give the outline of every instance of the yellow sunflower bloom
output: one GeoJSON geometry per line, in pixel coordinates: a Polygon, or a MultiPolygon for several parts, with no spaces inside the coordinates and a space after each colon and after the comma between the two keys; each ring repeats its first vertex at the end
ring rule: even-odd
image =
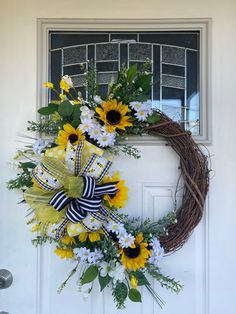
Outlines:
{"type": "Polygon", "coordinates": [[[83,232],[79,234],[79,241],[81,242],[85,242],[88,238],[90,242],[96,242],[101,240],[101,238],[100,234],[102,234],[104,233],[100,230],[98,230],[94,232],[83,232]]]}
{"type": "Polygon", "coordinates": [[[76,244],[76,242],[74,238],[75,237],[69,237],[71,236],[67,235],[65,237],[61,239],[62,243],[67,244],[65,245],[72,244],[76,244]]]}
{"type": "Polygon", "coordinates": [[[144,242],[143,241],[143,234],[141,233],[136,236],[134,243],[134,247],[122,248],[119,249],[119,253],[121,254],[121,261],[125,268],[128,269],[136,271],[137,270],[141,268],[144,268],[148,258],[150,256],[151,252],[147,249],[148,243],[144,242]]]}
{"type": "Polygon", "coordinates": [[[132,288],[136,289],[138,285],[138,281],[136,277],[133,275],[132,275],[130,279],[130,283],[132,288]]]}
{"type": "Polygon", "coordinates": [[[50,82],[47,82],[43,83],[43,86],[47,88],[52,89],[54,88],[54,84],[50,82]]]}
{"type": "Polygon", "coordinates": [[[132,125],[131,121],[131,116],[127,115],[129,108],[129,107],[121,102],[118,103],[116,99],[112,99],[110,100],[102,103],[101,107],[96,107],[96,111],[99,115],[99,119],[103,121],[105,125],[108,132],[112,132],[116,130],[116,128],[123,130],[127,127],[133,126],[132,125]]]}
{"type": "Polygon", "coordinates": [[[57,247],[54,252],[55,252],[56,255],[63,259],[65,258],[68,259],[72,258],[74,255],[73,251],[70,249],[64,249],[57,247]]]}
{"type": "Polygon", "coordinates": [[[65,149],[67,147],[67,143],[69,140],[71,144],[79,144],[81,140],[86,139],[81,130],[77,129],[76,129],[71,125],[68,123],[63,126],[63,128],[65,130],[61,130],[60,129],[58,138],[56,140],[56,144],[60,146],[65,149]]]}
{"type": "Polygon", "coordinates": [[[125,186],[125,180],[120,180],[119,172],[117,170],[112,177],[105,176],[103,180],[103,183],[114,182],[119,181],[116,185],[116,186],[119,190],[114,197],[110,197],[109,195],[105,195],[104,198],[108,202],[110,206],[114,206],[116,208],[124,208],[126,200],[128,200],[128,187],[125,186]]]}

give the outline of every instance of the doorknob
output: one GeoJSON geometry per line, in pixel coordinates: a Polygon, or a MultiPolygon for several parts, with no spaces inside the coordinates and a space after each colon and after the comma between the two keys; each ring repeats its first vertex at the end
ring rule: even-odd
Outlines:
{"type": "MultiPolygon", "coordinates": [[[[10,271],[5,269],[0,269],[0,289],[5,289],[11,286],[11,285],[13,281],[13,277],[10,271]]],[[[0,314],[3,313],[3,314],[6,312],[0,312],[0,314]]]]}

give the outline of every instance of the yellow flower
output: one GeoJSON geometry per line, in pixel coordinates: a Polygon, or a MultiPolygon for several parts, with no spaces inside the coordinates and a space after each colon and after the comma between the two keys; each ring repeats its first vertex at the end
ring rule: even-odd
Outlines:
{"type": "Polygon", "coordinates": [[[80,101],[78,100],[73,100],[73,104],[75,105],[80,104],[80,101]]]}
{"type": "Polygon", "coordinates": [[[143,240],[143,235],[144,234],[140,233],[136,236],[134,243],[134,247],[122,248],[119,249],[119,253],[121,254],[121,261],[125,268],[128,269],[136,271],[137,270],[141,268],[144,268],[148,258],[150,256],[151,252],[147,249],[148,243],[144,242],[142,242],[143,240]]]}
{"type": "Polygon", "coordinates": [[[39,231],[40,227],[40,223],[39,223],[37,224],[36,224],[32,227],[30,231],[32,232],[36,232],[39,231]]]}
{"type": "Polygon", "coordinates": [[[63,148],[65,149],[67,147],[67,143],[69,140],[71,144],[79,144],[81,140],[86,139],[81,130],[77,129],[76,129],[71,125],[68,123],[63,126],[63,128],[65,130],[61,130],[60,129],[58,138],[56,140],[56,144],[57,144],[63,148]]]}
{"type": "Polygon", "coordinates": [[[74,255],[73,251],[70,249],[64,249],[57,247],[54,252],[55,252],[56,255],[63,259],[65,258],[68,259],[72,258],[74,255]]]}
{"type": "Polygon", "coordinates": [[[99,115],[100,121],[101,119],[104,123],[108,132],[112,132],[117,129],[116,128],[120,129],[125,130],[126,127],[132,126],[132,124],[130,121],[131,117],[127,115],[129,109],[127,105],[122,104],[122,102],[118,103],[116,99],[112,99],[110,100],[102,103],[101,107],[96,107],[96,111],[99,115]]]}
{"type": "Polygon", "coordinates": [[[120,180],[119,174],[118,170],[117,173],[116,171],[112,177],[110,177],[106,176],[103,180],[103,183],[114,182],[119,181],[116,185],[116,186],[119,190],[114,197],[110,197],[109,195],[105,195],[103,199],[107,200],[110,206],[114,206],[116,208],[124,208],[125,206],[125,201],[128,200],[128,187],[125,186],[125,180],[120,180]]]}
{"type": "Polygon", "coordinates": [[[94,232],[83,232],[79,234],[79,238],[80,242],[85,242],[87,239],[88,238],[90,242],[96,242],[101,240],[100,234],[102,234],[104,233],[100,230],[98,230],[94,232]]]}
{"type": "Polygon", "coordinates": [[[138,281],[136,277],[133,275],[132,274],[130,281],[131,287],[135,289],[136,289],[138,285],[138,281]]]}
{"type": "Polygon", "coordinates": [[[70,88],[72,87],[66,82],[66,81],[62,79],[61,81],[60,79],[60,88],[66,92],[68,93],[70,88]]]}
{"type": "Polygon", "coordinates": [[[72,244],[76,244],[76,242],[74,238],[75,237],[69,237],[71,236],[67,235],[65,237],[61,239],[62,243],[67,244],[65,245],[72,244]]]}
{"type": "Polygon", "coordinates": [[[44,82],[43,85],[44,87],[52,89],[54,88],[54,84],[50,82],[44,82]]]}
{"type": "Polygon", "coordinates": [[[59,97],[62,101],[66,99],[66,95],[64,94],[59,94],[59,97]]]}

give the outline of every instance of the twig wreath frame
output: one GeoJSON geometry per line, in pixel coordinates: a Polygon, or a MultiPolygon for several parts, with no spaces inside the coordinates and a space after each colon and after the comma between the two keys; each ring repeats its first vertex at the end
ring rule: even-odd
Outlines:
{"type": "Polygon", "coordinates": [[[200,221],[203,215],[205,202],[209,187],[209,179],[208,158],[202,151],[198,144],[194,141],[190,132],[184,131],[179,124],[167,116],[163,112],[159,112],[160,117],[160,121],[159,123],[146,128],[146,132],[151,135],[162,136],[166,140],[168,144],[177,154],[180,158],[180,165],[181,173],[184,183],[182,202],[176,214],[178,222],[168,227],[168,235],[161,237],[160,240],[166,252],[173,252],[181,248],[188,239],[194,229],[200,221]]]}
{"type": "Polygon", "coordinates": [[[60,92],[50,81],[43,84],[60,98],[37,111],[44,118],[38,122],[29,122],[28,130],[36,133],[36,141],[17,153],[19,171],[16,179],[8,182],[8,189],[21,189],[23,193],[23,201],[29,205],[28,224],[34,224],[30,231],[39,233],[32,241],[36,246],[47,242],[56,245],[55,253],[61,258],[72,259],[77,264],[59,289],[59,293],[73,274],[80,268],[79,286],[81,290],[87,286],[86,294],[92,291],[94,281],[98,279],[101,291],[110,284],[116,308],[123,308],[127,298],[134,302],[142,302],[139,286],[145,286],[157,303],[162,307],[164,302],[151,286],[147,276],[153,277],[164,287],[177,293],[182,289],[182,285],[174,279],[161,273],[159,264],[164,254],[172,253],[182,247],[202,218],[209,182],[208,158],[204,154],[199,146],[193,139],[189,131],[184,131],[179,124],[160,111],[152,109],[152,105],[146,100],[151,85],[152,75],[149,71],[151,63],[147,62],[139,72],[135,64],[128,69],[123,66],[116,82],[111,83],[108,95],[102,99],[98,94],[96,83],[96,69],[90,64],[87,76],[88,99],[84,100],[80,92],[74,88],[72,79],[65,74],[60,81],[60,92]],[[180,171],[184,183],[181,207],[174,210],[155,223],[149,220],[141,221],[139,217],[131,218],[124,214],[117,213],[119,209],[125,207],[125,203],[128,198],[128,188],[117,172],[110,174],[112,156],[123,152],[135,158],[140,157],[137,149],[129,145],[116,145],[130,135],[142,135],[143,133],[163,137],[180,158],[180,171]],[[41,134],[46,134],[50,138],[42,139],[41,134]]]}

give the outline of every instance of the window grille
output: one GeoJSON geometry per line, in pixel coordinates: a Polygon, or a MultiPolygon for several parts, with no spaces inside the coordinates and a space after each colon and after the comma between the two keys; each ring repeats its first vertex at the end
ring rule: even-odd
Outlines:
{"type": "Polygon", "coordinates": [[[123,64],[129,67],[136,62],[140,68],[149,58],[152,62],[150,70],[153,74],[153,83],[149,98],[152,102],[154,108],[159,108],[172,118],[180,123],[184,129],[189,130],[195,135],[199,135],[200,125],[199,68],[199,31],[192,32],[140,32],[130,33],[124,32],[120,33],[104,32],[84,32],[80,33],[74,32],[50,32],[50,47],[49,52],[51,65],[50,68],[50,79],[54,82],[58,82],[61,76],[66,74],[70,75],[76,88],[86,97],[85,74],[88,67],[88,60],[93,60],[97,70],[97,74],[96,81],[100,88],[102,95],[106,94],[108,90],[108,86],[112,80],[116,79],[118,72],[123,64]]]}

